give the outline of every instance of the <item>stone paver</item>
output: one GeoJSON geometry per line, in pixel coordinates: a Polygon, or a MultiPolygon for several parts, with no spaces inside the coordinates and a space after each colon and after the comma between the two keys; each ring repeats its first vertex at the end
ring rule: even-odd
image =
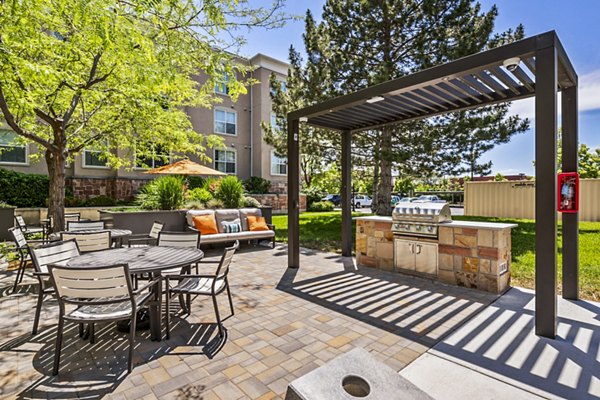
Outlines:
{"type": "MultiPolygon", "coordinates": [[[[423,279],[366,268],[355,269],[352,259],[322,252],[302,250],[300,270],[287,269],[287,247],[279,245],[276,249],[246,247],[236,254],[229,276],[236,314],[224,322],[227,332],[225,344],[218,338],[211,301],[207,298],[198,298],[193,302],[191,315],[174,315],[170,341],[152,342],[147,331],[138,332],[133,373],[126,375],[127,337],[110,325],[98,326],[96,343],[92,345],[78,338],[76,326],[67,325],[59,377],[52,377],[51,371],[56,333],[57,304],[51,298],[45,302],[39,334],[30,336],[35,304],[36,281],[26,278],[16,294],[9,294],[15,272],[0,269],[0,359],[3,367],[0,376],[0,397],[37,398],[74,397],[123,399],[184,398],[223,399],[252,398],[270,399],[284,397],[287,384],[339,355],[357,347],[365,348],[379,360],[399,371],[469,319],[497,297],[489,294],[442,284],[423,279]]],[[[228,314],[226,295],[219,299],[221,313],[228,314]]],[[[208,251],[208,258],[218,259],[220,249],[208,251]]],[[[172,311],[178,310],[178,303],[174,301],[172,311]]]]}

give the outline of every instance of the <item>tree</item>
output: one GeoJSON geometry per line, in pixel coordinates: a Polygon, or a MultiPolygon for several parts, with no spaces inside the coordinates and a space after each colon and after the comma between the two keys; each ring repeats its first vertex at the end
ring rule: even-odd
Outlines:
{"type": "Polygon", "coordinates": [[[252,82],[242,77],[250,68],[235,62],[229,53],[218,48],[226,48],[241,42],[235,33],[236,28],[258,26],[269,28],[279,26],[284,18],[280,12],[283,0],[276,1],[272,8],[251,8],[242,0],[170,1],[120,0],[57,0],[50,2],[31,0],[0,1],[0,109],[6,123],[18,136],[18,142],[34,142],[43,152],[50,180],[48,204],[56,229],[63,229],[65,185],[65,163],[70,161],[86,147],[98,149],[111,167],[131,166],[133,151],[139,157],[147,156],[158,146],[176,153],[191,153],[202,156],[207,146],[219,144],[219,138],[194,132],[185,112],[185,107],[207,107],[216,102],[213,92],[214,84],[227,72],[229,92],[233,97],[246,92],[245,85],[252,82]],[[199,82],[197,77],[201,72],[209,76],[205,82],[199,82]],[[224,30],[232,40],[222,41],[224,30]],[[127,151],[125,158],[115,151],[127,151]]]}
{"type": "MultiPolygon", "coordinates": [[[[497,35],[493,34],[494,21],[497,15],[496,6],[483,13],[479,4],[469,0],[422,1],[413,0],[357,1],[327,0],[323,9],[322,22],[316,26],[308,23],[304,38],[308,61],[305,71],[315,71],[306,77],[323,80],[320,87],[315,81],[305,86],[319,89],[309,93],[309,101],[316,102],[323,96],[327,98],[354,91],[490,48],[522,37],[522,27],[497,35]]],[[[455,149],[447,149],[448,140],[444,133],[450,132],[449,126],[458,123],[448,117],[434,122],[420,121],[384,127],[375,134],[369,133],[361,139],[361,135],[355,135],[355,145],[364,147],[376,164],[374,173],[377,178],[375,207],[378,214],[389,215],[391,211],[390,197],[392,185],[392,169],[397,168],[408,175],[433,175],[456,162],[455,149]]],[[[490,108],[489,114],[496,114],[496,109],[490,108]]],[[[470,119],[473,113],[464,115],[470,119]]]]}

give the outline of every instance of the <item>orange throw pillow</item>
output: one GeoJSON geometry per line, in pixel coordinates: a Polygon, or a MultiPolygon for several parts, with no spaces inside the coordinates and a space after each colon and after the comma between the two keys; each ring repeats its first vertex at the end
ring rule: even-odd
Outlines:
{"type": "Polygon", "coordinates": [[[247,219],[249,230],[250,231],[264,231],[269,230],[269,227],[267,226],[266,221],[264,217],[252,216],[248,216],[247,219]]]}
{"type": "Polygon", "coordinates": [[[211,214],[207,215],[203,215],[193,216],[194,227],[204,235],[217,234],[218,230],[216,224],[215,216],[211,214]]]}

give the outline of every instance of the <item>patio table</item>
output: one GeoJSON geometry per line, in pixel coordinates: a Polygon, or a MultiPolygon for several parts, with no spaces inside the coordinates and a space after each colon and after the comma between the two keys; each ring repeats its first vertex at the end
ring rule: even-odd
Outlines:
{"type": "MultiPolygon", "coordinates": [[[[174,268],[183,268],[199,262],[204,256],[203,250],[193,248],[183,248],[160,246],[145,247],[119,248],[88,253],[73,258],[67,262],[66,266],[77,267],[97,267],[122,263],[127,263],[132,274],[149,273],[152,277],[161,275],[161,271],[174,268]]],[[[150,317],[151,339],[157,341],[161,341],[160,315],[161,309],[155,301],[149,305],[150,317]]],[[[162,296],[162,284],[154,285],[154,291],[158,296],[162,296]]]]}
{"type": "Polygon", "coordinates": [[[74,232],[69,231],[65,231],[53,233],[49,235],[49,241],[55,241],[60,239],[61,233],[93,233],[101,231],[110,231],[111,235],[111,241],[115,243],[117,248],[122,246],[123,239],[132,235],[132,231],[124,229],[105,229],[97,230],[87,229],[85,230],[81,230],[74,232]]]}

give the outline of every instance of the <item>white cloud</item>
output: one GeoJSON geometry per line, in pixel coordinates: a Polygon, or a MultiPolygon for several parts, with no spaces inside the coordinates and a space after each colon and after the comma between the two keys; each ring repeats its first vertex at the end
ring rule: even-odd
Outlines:
{"type": "MultiPolygon", "coordinates": [[[[579,112],[581,112],[600,109],[600,70],[596,70],[579,77],[579,89],[578,93],[579,101],[579,112]]],[[[535,97],[530,98],[516,101],[514,101],[509,112],[510,115],[518,115],[523,118],[528,118],[533,122],[535,115],[535,97]]],[[[558,99],[558,113],[560,118],[561,110],[560,103],[561,99],[561,95],[559,92],[558,99]]]]}

